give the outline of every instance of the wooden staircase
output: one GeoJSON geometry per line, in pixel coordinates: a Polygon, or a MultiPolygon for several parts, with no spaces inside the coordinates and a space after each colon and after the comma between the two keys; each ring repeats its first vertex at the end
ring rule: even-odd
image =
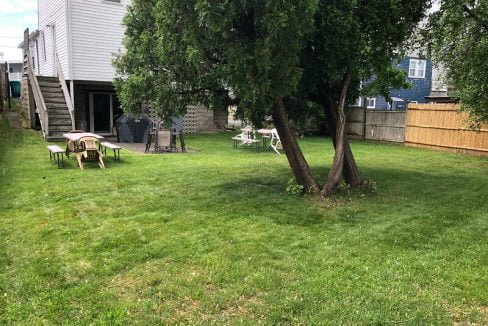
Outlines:
{"type": "Polygon", "coordinates": [[[52,77],[36,76],[39,85],[40,91],[45,103],[47,114],[48,128],[49,132],[45,136],[46,140],[55,141],[63,139],[62,134],[72,130],[72,121],[67,103],[61,87],[60,81],[58,77],[52,77]]]}
{"type": "Polygon", "coordinates": [[[30,52],[29,28],[24,31],[24,40],[23,45],[24,61],[23,74],[27,79],[28,86],[34,98],[34,103],[29,103],[29,114],[34,112],[38,114],[43,136],[47,141],[55,141],[63,139],[62,134],[70,131],[75,128],[74,105],[64,76],[63,71],[57,52],[54,53],[54,77],[36,76],[30,52]]]}

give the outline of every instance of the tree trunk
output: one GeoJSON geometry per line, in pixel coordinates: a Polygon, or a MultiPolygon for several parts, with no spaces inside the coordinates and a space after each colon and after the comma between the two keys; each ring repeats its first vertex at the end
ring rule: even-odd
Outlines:
{"type": "Polygon", "coordinates": [[[278,98],[273,108],[273,119],[285,153],[297,183],[304,186],[306,192],[313,193],[317,193],[319,190],[319,185],[313,176],[309,166],[304,157],[302,152],[290,127],[283,103],[282,98],[278,98]]]}
{"type": "MultiPolygon", "coordinates": [[[[346,134],[344,142],[344,165],[342,174],[345,181],[352,187],[358,187],[362,184],[362,180],[352,152],[346,134]]],[[[321,101],[326,117],[327,128],[331,131],[331,136],[335,149],[337,142],[337,117],[335,105],[331,99],[325,94],[321,94],[321,101]]]]}
{"type": "Polygon", "coordinates": [[[337,110],[336,115],[337,119],[335,153],[333,163],[325,184],[321,192],[321,197],[327,197],[332,195],[338,188],[344,168],[344,147],[346,132],[346,119],[344,107],[351,77],[351,73],[347,72],[342,82],[341,92],[338,105],[336,106],[337,110]]]}

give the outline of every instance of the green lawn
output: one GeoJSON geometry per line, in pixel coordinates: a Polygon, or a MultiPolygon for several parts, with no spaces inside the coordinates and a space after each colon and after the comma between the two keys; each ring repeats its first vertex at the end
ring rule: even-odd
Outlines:
{"type": "MultiPolygon", "coordinates": [[[[194,151],[188,154],[142,155],[123,151],[120,165],[106,159],[106,171],[89,164],[80,172],[72,159],[63,170],[49,162],[46,146],[36,131],[13,131],[0,121],[0,324],[44,325],[131,324],[286,324],[405,325],[467,323],[488,324],[488,159],[387,145],[353,142],[352,147],[363,175],[377,183],[376,192],[363,194],[344,191],[333,201],[325,202],[289,195],[284,191],[291,175],[284,155],[233,149],[229,134],[187,136],[187,143],[194,151]]],[[[300,142],[316,174],[324,180],[333,155],[330,139],[307,138],[300,142]]]]}

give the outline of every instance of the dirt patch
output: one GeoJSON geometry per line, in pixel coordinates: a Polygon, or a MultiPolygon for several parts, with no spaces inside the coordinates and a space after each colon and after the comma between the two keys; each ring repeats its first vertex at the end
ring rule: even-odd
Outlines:
{"type": "Polygon", "coordinates": [[[447,308],[448,312],[451,317],[454,326],[475,326],[488,325],[488,306],[484,306],[476,304],[472,304],[474,305],[468,306],[455,307],[449,306],[447,308]]]}
{"type": "MultiPolygon", "coordinates": [[[[225,295],[229,289],[221,288],[210,282],[202,272],[191,268],[175,271],[170,268],[171,262],[167,260],[159,260],[140,265],[113,278],[106,285],[105,290],[115,294],[121,301],[134,302],[145,302],[151,307],[153,315],[163,319],[169,318],[175,322],[187,322],[191,323],[218,320],[225,322],[244,317],[248,317],[258,321],[265,317],[256,315],[256,309],[263,304],[260,294],[252,294],[236,296],[229,296],[225,295]],[[192,284],[199,289],[195,291],[186,285],[192,284]],[[227,298],[222,301],[217,298],[223,295],[227,298]]],[[[137,308],[131,313],[138,314],[137,308]]]]}
{"type": "Polygon", "coordinates": [[[262,301],[256,296],[240,296],[234,303],[229,305],[221,310],[221,315],[225,317],[244,316],[251,314],[251,310],[252,306],[257,306],[262,304],[262,301]]]}

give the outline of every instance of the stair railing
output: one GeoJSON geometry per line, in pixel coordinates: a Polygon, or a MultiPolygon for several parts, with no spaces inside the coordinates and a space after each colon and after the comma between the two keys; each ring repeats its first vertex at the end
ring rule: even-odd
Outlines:
{"type": "Polygon", "coordinates": [[[55,56],[56,70],[65,100],[67,105],[71,120],[72,128],[74,131],[75,127],[74,108],[68,88],[66,82],[57,52],[56,51],[55,56]]]}
{"type": "Polygon", "coordinates": [[[44,138],[49,137],[49,119],[45,102],[43,97],[41,91],[37,78],[33,70],[33,64],[29,54],[27,53],[26,58],[27,56],[27,65],[26,65],[28,77],[31,85],[34,98],[41,126],[44,138]]]}

